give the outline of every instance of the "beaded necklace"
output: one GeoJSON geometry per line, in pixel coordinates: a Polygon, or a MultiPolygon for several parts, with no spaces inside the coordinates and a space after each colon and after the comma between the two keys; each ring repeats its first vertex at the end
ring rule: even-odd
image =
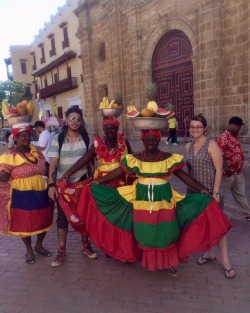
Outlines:
{"type": "Polygon", "coordinates": [[[143,161],[151,162],[155,162],[159,160],[157,159],[161,160],[162,156],[162,152],[160,149],[159,152],[155,159],[152,160],[148,158],[146,154],[146,150],[145,149],[142,153],[142,157],[143,161]]]}

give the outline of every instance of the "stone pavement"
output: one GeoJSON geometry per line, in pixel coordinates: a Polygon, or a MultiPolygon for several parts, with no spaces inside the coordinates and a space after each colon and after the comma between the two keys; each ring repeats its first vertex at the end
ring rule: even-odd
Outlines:
{"type": "MultiPolygon", "coordinates": [[[[229,247],[229,256],[237,274],[234,280],[225,279],[220,261],[220,256],[216,247],[217,261],[201,266],[196,264],[197,255],[191,256],[189,263],[179,266],[180,278],[169,277],[165,271],[150,272],[137,264],[127,265],[105,256],[102,252],[95,249],[99,254],[99,259],[91,260],[80,254],[80,236],[76,234],[70,229],[67,248],[68,258],[61,267],[55,268],[49,266],[54,257],[48,258],[37,255],[35,265],[28,265],[24,262],[25,252],[23,244],[19,238],[0,236],[0,313],[158,313],[250,313],[250,307],[250,223],[246,222],[230,197],[226,201],[227,207],[226,212],[232,220],[234,226],[228,235],[229,247]]],[[[52,231],[48,233],[45,239],[45,247],[54,252],[57,246],[56,226],[52,231]]],[[[163,149],[179,153],[184,153],[184,144],[182,143],[178,146],[168,146],[162,141],[161,145],[163,149]]],[[[247,156],[246,177],[250,178],[250,145],[244,145],[244,149],[247,156]]],[[[185,192],[185,185],[173,177],[172,183],[178,191],[185,192]]],[[[132,142],[133,150],[140,150],[140,143],[132,142]]],[[[247,178],[247,193],[250,200],[250,182],[247,178]]]]}

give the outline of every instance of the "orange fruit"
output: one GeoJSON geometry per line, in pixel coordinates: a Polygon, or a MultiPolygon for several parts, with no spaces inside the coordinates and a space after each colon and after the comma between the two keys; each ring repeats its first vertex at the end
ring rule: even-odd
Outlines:
{"type": "Polygon", "coordinates": [[[18,104],[16,107],[17,111],[19,115],[27,115],[28,113],[28,111],[25,105],[21,104],[18,104]]]}
{"type": "Polygon", "coordinates": [[[150,109],[144,108],[143,110],[142,108],[141,115],[144,117],[150,117],[154,116],[155,112],[154,111],[150,109]]]}

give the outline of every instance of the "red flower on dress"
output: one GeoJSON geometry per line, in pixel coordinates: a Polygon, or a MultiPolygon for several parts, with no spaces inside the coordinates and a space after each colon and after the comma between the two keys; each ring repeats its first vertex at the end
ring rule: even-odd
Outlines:
{"type": "Polygon", "coordinates": [[[123,153],[124,153],[126,149],[126,145],[124,139],[124,135],[123,133],[119,133],[117,136],[117,143],[118,143],[117,147],[116,147],[109,149],[105,143],[99,136],[95,136],[94,138],[95,144],[95,151],[99,158],[101,158],[105,160],[105,162],[113,162],[117,161],[120,162],[121,157],[123,153]]]}

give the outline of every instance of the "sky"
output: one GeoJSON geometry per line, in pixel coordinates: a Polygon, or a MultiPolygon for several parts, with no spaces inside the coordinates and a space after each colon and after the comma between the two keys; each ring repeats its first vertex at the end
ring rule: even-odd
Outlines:
{"type": "Polygon", "coordinates": [[[6,67],[4,59],[10,57],[9,50],[9,45],[28,45],[34,40],[34,36],[38,34],[39,30],[43,28],[45,22],[49,22],[50,16],[56,14],[58,6],[62,6],[68,1],[64,0],[0,0],[0,19],[1,23],[0,30],[0,81],[7,80],[6,67]]]}

